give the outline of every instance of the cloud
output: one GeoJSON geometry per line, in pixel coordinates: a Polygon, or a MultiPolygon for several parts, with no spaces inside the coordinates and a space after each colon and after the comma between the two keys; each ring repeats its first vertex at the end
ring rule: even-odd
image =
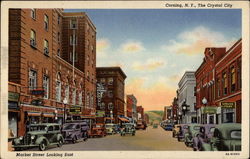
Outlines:
{"type": "Polygon", "coordinates": [[[176,93],[175,89],[171,88],[167,85],[167,83],[160,82],[157,80],[159,82],[154,82],[152,85],[146,86],[145,85],[147,79],[141,78],[133,78],[135,79],[131,79],[126,85],[126,94],[134,94],[134,95],[137,99],[137,105],[141,105],[144,107],[145,111],[150,110],[163,110],[163,107],[171,104],[174,97],[175,97],[176,93]]]}
{"type": "Polygon", "coordinates": [[[164,66],[166,63],[167,62],[160,59],[150,59],[145,62],[134,62],[132,66],[133,69],[139,71],[143,71],[145,70],[150,71],[155,70],[159,68],[164,66]]]}
{"type": "Polygon", "coordinates": [[[121,50],[125,53],[135,53],[145,50],[145,49],[142,43],[138,41],[127,41],[127,42],[121,45],[121,50]]]}
{"type": "Polygon", "coordinates": [[[203,53],[206,47],[228,47],[238,39],[233,38],[231,39],[227,39],[222,33],[211,30],[210,29],[203,26],[198,26],[198,27],[191,29],[193,30],[188,30],[181,33],[177,36],[177,39],[169,41],[170,42],[166,45],[162,47],[162,48],[172,53],[176,53],[181,54],[179,53],[190,55],[194,55],[198,54],[203,53]]]}
{"type": "Polygon", "coordinates": [[[106,52],[110,47],[110,41],[108,39],[104,38],[100,39],[97,40],[97,45],[96,43],[97,47],[97,52],[99,55],[104,54],[105,54],[105,50],[106,52]]]}

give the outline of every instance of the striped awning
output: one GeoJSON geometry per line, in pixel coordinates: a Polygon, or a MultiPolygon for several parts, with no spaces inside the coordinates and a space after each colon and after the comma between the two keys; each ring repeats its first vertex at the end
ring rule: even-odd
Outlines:
{"type": "Polygon", "coordinates": [[[41,112],[28,112],[28,116],[41,116],[41,112]]]}
{"type": "Polygon", "coordinates": [[[124,122],[128,122],[130,121],[125,118],[119,117],[118,118],[118,119],[124,122]]]}

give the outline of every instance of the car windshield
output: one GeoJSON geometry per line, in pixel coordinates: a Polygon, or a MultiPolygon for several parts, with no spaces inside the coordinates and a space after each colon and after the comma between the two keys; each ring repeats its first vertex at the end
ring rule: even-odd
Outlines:
{"type": "Polygon", "coordinates": [[[200,126],[194,126],[194,128],[192,129],[196,130],[200,130],[200,126]]]}
{"type": "Polygon", "coordinates": [[[241,131],[239,130],[233,130],[235,131],[231,131],[231,135],[230,135],[232,139],[241,139],[241,131]]]}
{"type": "Polygon", "coordinates": [[[75,125],[76,124],[70,124],[66,125],[63,129],[65,130],[74,129],[75,125]]]}
{"type": "Polygon", "coordinates": [[[29,130],[32,131],[46,131],[47,130],[47,126],[43,125],[39,125],[41,126],[31,126],[29,130]]]}

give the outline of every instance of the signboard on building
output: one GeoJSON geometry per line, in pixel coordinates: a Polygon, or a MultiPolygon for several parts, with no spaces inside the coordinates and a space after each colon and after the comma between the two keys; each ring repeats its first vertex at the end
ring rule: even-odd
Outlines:
{"type": "Polygon", "coordinates": [[[205,107],[201,107],[203,108],[202,111],[203,114],[216,114],[217,112],[217,107],[207,106],[205,107]]]}
{"type": "Polygon", "coordinates": [[[101,105],[101,100],[104,92],[106,91],[104,87],[101,83],[97,83],[97,104],[100,109],[101,105]]]}
{"type": "Polygon", "coordinates": [[[81,107],[70,107],[70,112],[69,110],[70,114],[81,114],[81,107]]]}
{"type": "Polygon", "coordinates": [[[104,117],[105,115],[105,111],[103,111],[97,110],[96,113],[96,117],[104,117]]]}
{"type": "Polygon", "coordinates": [[[220,105],[222,108],[232,108],[230,109],[235,108],[236,104],[235,102],[221,102],[220,105]]]}
{"type": "Polygon", "coordinates": [[[44,96],[45,92],[45,90],[41,89],[33,89],[35,90],[31,90],[31,94],[34,95],[40,95],[44,96]]]}
{"type": "Polygon", "coordinates": [[[17,102],[19,101],[19,95],[20,97],[19,93],[9,92],[8,95],[8,101],[17,102]]]}

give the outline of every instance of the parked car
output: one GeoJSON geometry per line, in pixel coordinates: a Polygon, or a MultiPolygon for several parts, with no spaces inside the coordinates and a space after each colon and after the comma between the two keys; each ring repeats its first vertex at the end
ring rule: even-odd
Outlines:
{"type": "Polygon", "coordinates": [[[215,127],[215,124],[203,124],[205,125],[201,125],[199,133],[193,138],[193,150],[196,151],[200,151],[201,149],[201,145],[204,143],[209,143],[210,140],[213,136],[214,131],[215,127]]]}
{"type": "Polygon", "coordinates": [[[188,129],[188,125],[186,124],[180,124],[180,130],[178,135],[177,136],[178,141],[184,141],[184,134],[186,133],[188,129]]]}
{"type": "Polygon", "coordinates": [[[153,128],[158,128],[158,124],[154,123],[153,126],[153,128]]]}
{"type": "Polygon", "coordinates": [[[97,123],[95,126],[94,124],[91,130],[91,134],[89,134],[89,136],[93,137],[100,136],[98,137],[102,137],[106,136],[106,132],[105,125],[100,123],[97,123]]]}
{"type": "Polygon", "coordinates": [[[29,127],[29,129],[25,135],[18,138],[14,139],[13,144],[13,148],[14,146],[15,150],[20,150],[24,148],[35,147],[40,147],[38,148],[42,151],[46,150],[47,147],[52,145],[56,145],[59,147],[61,147],[64,142],[63,134],[62,136],[60,129],[61,131],[60,125],[55,123],[45,123],[43,124],[31,124],[29,127]]]}
{"type": "Polygon", "coordinates": [[[199,133],[201,126],[200,124],[188,124],[188,129],[186,133],[184,135],[184,142],[186,146],[191,147],[193,146],[193,138],[199,133]]]}
{"type": "Polygon", "coordinates": [[[132,136],[134,136],[136,132],[136,130],[134,126],[134,124],[130,123],[125,123],[122,125],[121,132],[121,136],[125,136],[127,134],[132,134],[132,136]]]}
{"type": "Polygon", "coordinates": [[[106,133],[108,134],[112,134],[112,135],[116,133],[116,125],[118,124],[111,123],[107,123],[109,124],[105,124],[106,133]]]}
{"type": "Polygon", "coordinates": [[[208,143],[203,143],[201,146],[201,150],[204,151],[241,151],[241,124],[237,123],[224,123],[226,124],[222,124],[218,125],[215,127],[213,135],[208,143]]]}
{"type": "Polygon", "coordinates": [[[163,128],[168,131],[172,131],[173,127],[173,124],[171,123],[170,123],[166,124],[167,125],[163,128]]]}
{"type": "Polygon", "coordinates": [[[89,127],[87,123],[87,122],[82,121],[84,122],[80,122],[68,123],[64,124],[62,132],[64,137],[65,141],[71,141],[72,143],[76,143],[78,140],[83,139],[85,142],[88,138],[88,133],[89,127]]]}
{"type": "Polygon", "coordinates": [[[172,137],[177,137],[180,131],[180,127],[182,127],[178,124],[175,124],[172,130],[172,137]]]}

